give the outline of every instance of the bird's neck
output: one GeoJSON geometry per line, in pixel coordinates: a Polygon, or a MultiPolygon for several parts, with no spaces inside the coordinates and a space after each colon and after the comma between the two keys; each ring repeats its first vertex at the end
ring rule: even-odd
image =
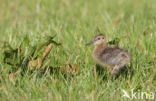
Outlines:
{"type": "Polygon", "coordinates": [[[100,54],[106,47],[106,43],[102,43],[98,45],[96,45],[96,47],[94,49],[92,54],[96,62],[102,65],[104,64],[101,64],[101,60],[99,60],[100,54]]]}
{"type": "Polygon", "coordinates": [[[107,45],[106,46],[106,42],[103,42],[103,43],[96,45],[96,47],[94,49],[93,54],[96,55],[101,54],[99,53],[105,49],[107,45]]]}
{"type": "Polygon", "coordinates": [[[95,49],[96,47],[96,50],[103,50],[106,46],[106,42],[103,42],[103,43],[96,45],[95,49]]]}

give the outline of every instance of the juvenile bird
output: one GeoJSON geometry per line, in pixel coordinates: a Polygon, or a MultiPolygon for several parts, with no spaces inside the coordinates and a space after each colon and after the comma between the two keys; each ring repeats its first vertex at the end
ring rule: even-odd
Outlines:
{"type": "Polygon", "coordinates": [[[94,40],[86,44],[87,45],[94,44],[95,46],[95,47],[92,54],[96,62],[103,67],[107,67],[111,68],[112,71],[111,72],[112,76],[115,78],[118,76],[121,69],[124,68],[125,65],[131,61],[131,57],[129,52],[128,51],[116,46],[115,47],[109,46],[107,46],[107,44],[105,36],[103,34],[99,34],[95,36],[94,40]]]}

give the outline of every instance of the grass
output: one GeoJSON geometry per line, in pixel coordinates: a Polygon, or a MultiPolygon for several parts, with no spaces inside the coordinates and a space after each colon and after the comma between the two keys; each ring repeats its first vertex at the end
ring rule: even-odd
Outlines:
{"type": "MultiPolygon", "coordinates": [[[[97,0],[56,0],[0,0],[0,7],[0,55],[0,100],[5,101],[11,100],[12,101],[16,100],[27,101],[63,101],[102,101],[125,101],[131,100],[123,97],[123,89],[131,93],[131,89],[135,88],[135,92],[152,92],[156,93],[156,18],[155,14],[156,4],[155,0],[97,0]],[[104,32],[108,41],[118,38],[119,40],[119,46],[129,50],[132,55],[131,71],[128,75],[124,75],[115,80],[111,80],[106,72],[102,74],[98,73],[97,80],[94,76],[94,67],[95,63],[92,57],[92,52],[93,46],[87,47],[84,45],[93,39],[94,35],[99,32],[104,32]],[[50,62],[45,70],[39,70],[37,69],[32,72],[26,71],[22,73],[17,73],[21,66],[12,66],[8,65],[3,61],[4,55],[2,46],[4,41],[8,42],[13,49],[18,48],[22,42],[23,55],[26,56],[31,52],[32,46],[37,46],[46,41],[46,37],[56,35],[54,41],[62,43],[62,47],[58,46],[54,47],[46,59],[50,59],[50,62]],[[68,60],[68,58],[73,54],[70,64],[76,64],[80,66],[80,71],[78,75],[65,75],[56,71],[52,73],[50,70],[51,66],[56,67],[65,64],[68,60]],[[10,74],[16,72],[16,76],[9,76],[10,74]],[[29,41],[25,40],[26,36],[29,41]]],[[[145,98],[141,100],[146,100],[145,98]]]]}

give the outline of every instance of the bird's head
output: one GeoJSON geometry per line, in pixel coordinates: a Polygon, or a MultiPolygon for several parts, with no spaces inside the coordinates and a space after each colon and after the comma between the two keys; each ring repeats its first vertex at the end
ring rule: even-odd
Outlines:
{"type": "Polygon", "coordinates": [[[106,40],[105,36],[101,33],[97,35],[94,37],[94,40],[86,44],[87,45],[94,44],[95,45],[106,44],[106,40]]]}

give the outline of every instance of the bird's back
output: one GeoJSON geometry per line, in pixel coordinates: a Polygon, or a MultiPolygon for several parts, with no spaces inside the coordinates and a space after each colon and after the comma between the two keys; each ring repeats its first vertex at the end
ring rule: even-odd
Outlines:
{"type": "MultiPolygon", "coordinates": [[[[105,48],[100,52],[98,56],[100,62],[101,61],[103,63],[105,63],[107,65],[116,65],[122,63],[120,62],[126,59],[130,61],[130,53],[129,55],[128,51],[118,47],[107,47],[105,48]]],[[[127,60],[126,62],[128,62],[127,60]]]]}

